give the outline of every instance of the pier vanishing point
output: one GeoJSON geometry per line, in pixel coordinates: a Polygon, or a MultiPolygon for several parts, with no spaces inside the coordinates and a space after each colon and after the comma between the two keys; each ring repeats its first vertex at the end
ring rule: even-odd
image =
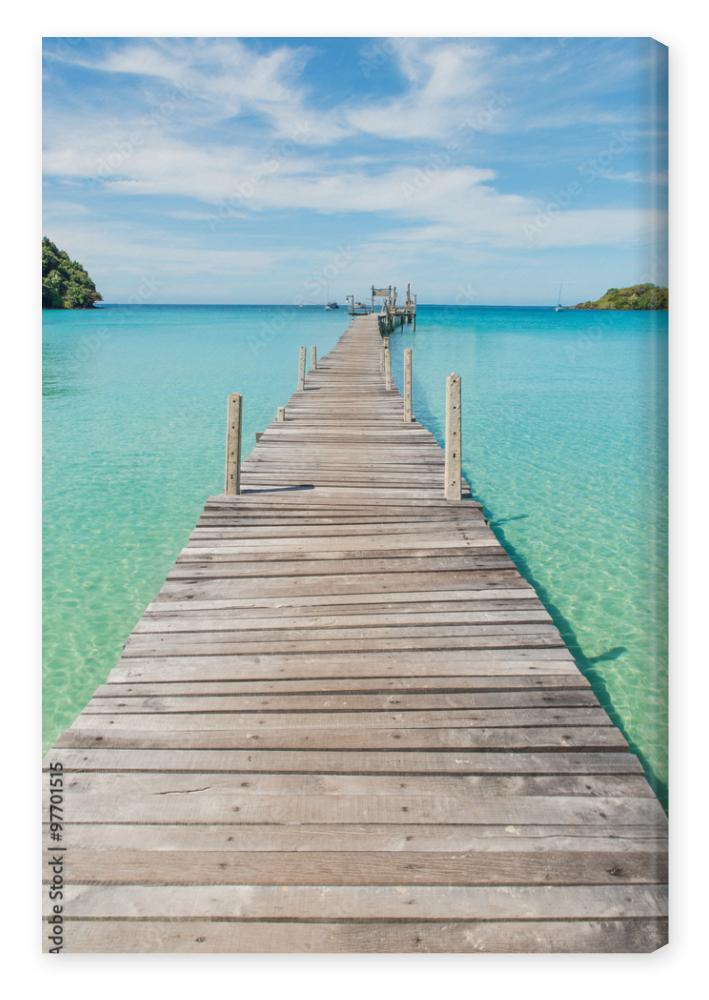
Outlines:
{"type": "MultiPolygon", "coordinates": [[[[209,499],[185,549],[127,641],[118,665],[46,757],[47,802],[62,788],[61,841],[45,826],[44,878],[50,881],[57,856],[64,884],[60,927],[65,951],[311,952],[650,951],[666,941],[666,820],[635,756],[598,701],[539,599],[498,541],[460,476],[460,379],[448,377],[446,454],[412,414],[410,353],[403,399],[391,381],[391,362],[376,315],[356,316],[333,350],[307,367],[301,348],[297,390],[241,463],[241,396],[229,398],[226,491],[209,499]]],[[[47,951],[58,922],[45,885],[42,937],[47,951]]]]}

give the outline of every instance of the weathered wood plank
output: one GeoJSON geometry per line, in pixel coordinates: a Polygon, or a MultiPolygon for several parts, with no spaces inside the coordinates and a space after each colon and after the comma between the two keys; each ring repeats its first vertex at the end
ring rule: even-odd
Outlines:
{"type": "Polygon", "coordinates": [[[329,730],[363,732],[372,736],[378,729],[409,731],[422,728],[427,731],[462,729],[468,734],[477,728],[497,728],[512,729],[539,728],[612,727],[609,718],[601,708],[481,709],[436,711],[372,712],[231,712],[127,712],[101,714],[99,719],[87,707],[74,723],[74,727],[92,729],[102,723],[123,729],[182,731],[202,731],[228,729],[232,732],[263,733],[269,730],[286,731],[319,731],[324,734],[329,730]]]}
{"type": "Polygon", "coordinates": [[[589,682],[579,674],[533,676],[522,674],[506,676],[375,677],[352,678],[344,677],[312,678],[293,678],[285,680],[198,680],[125,683],[114,682],[111,675],[94,693],[95,698],[174,696],[197,694],[227,695],[266,694],[282,695],[323,694],[330,693],[339,695],[378,694],[400,692],[408,694],[481,693],[538,691],[587,691],[590,687],[589,682]]]}
{"type": "Polygon", "coordinates": [[[280,887],[262,886],[217,886],[206,891],[200,886],[68,886],[66,890],[66,911],[71,917],[132,918],[158,917],[167,912],[177,919],[207,917],[215,918],[347,920],[372,918],[406,921],[472,919],[592,919],[655,918],[666,916],[666,894],[661,886],[582,886],[450,887],[408,886],[404,891],[399,887],[319,886],[297,886],[284,893],[280,887]]]}
{"type": "Polygon", "coordinates": [[[651,885],[663,882],[667,876],[666,858],[656,853],[564,852],[549,850],[545,852],[489,852],[447,853],[348,851],[308,852],[184,852],[118,849],[109,852],[84,849],[67,865],[66,885],[86,884],[148,886],[173,885],[177,886],[252,885],[287,886],[310,885],[349,886],[441,885],[445,886],[596,885],[651,885]]]}
{"type": "Polygon", "coordinates": [[[387,921],[342,923],[284,921],[280,922],[188,920],[184,921],[138,920],[74,920],[67,925],[67,950],[72,952],[217,953],[289,953],[357,952],[366,953],[522,953],[539,952],[578,953],[617,952],[651,952],[661,947],[667,942],[667,920],[662,918],[551,921],[490,920],[429,923],[387,921]]]}
{"type": "Polygon", "coordinates": [[[664,824],[627,824],[584,827],[577,825],[401,824],[347,823],[294,825],[228,824],[112,823],[68,823],[65,828],[67,850],[93,849],[109,851],[127,849],[163,851],[285,851],[292,852],[325,851],[421,851],[429,853],[448,852],[544,851],[647,853],[665,854],[667,847],[667,835],[664,824]]]}
{"type": "Polygon", "coordinates": [[[263,773],[259,774],[199,772],[192,774],[88,772],[74,774],[67,782],[73,796],[109,795],[130,790],[132,794],[185,796],[209,792],[209,796],[222,798],[285,795],[359,797],[400,796],[441,799],[458,797],[467,802],[474,797],[531,796],[556,796],[654,798],[641,774],[541,774],[415,775],[403,770],[398,774],[263,773]]]}
{"type": "Polygon", "coordinates": [[[320,773],[409,775],[414,774],[583,774],[643,774],[636,756],[629,753],[606,752],[586,753],[500,753],[492,752],[476,753],[359,751],[281,751],[118,749],[55,749],[51,753],[51,759],[61,763],[65,771],[107,771],[231,773],[320,773]]]}
{"type": "Polygon", "coordinates": [[[506,728],[376,729],[370,730],[339,727],[325,730],[301,729],[265,729],[258,731],[243,729],[150,729],[140,725],[141,715],[135,727],[123,727],[124,717],[91,717],[86,724],[83,714],[59,738],[56,747],[120,747],[176,749],[391,750],[487,750],[537,752],[564,750],[587,751],[606,750],[625,751],[628,743],[614,726],[556,726],[548,728],[539,726],[506,728]]]}
{"type": "Polygon", "coordinates": [[[483,708],[588,707],[598,707],[597,699],[590,689],[580,689],[575,691],[529,692],[466,694],[401,694],[397,693],[378,695],[308,695],[290,694],[286,696],[251,695],[239,696],[224,694],[199,693],[176,696],[105,696],[93,699],[86,707],[87,713],[147,713],[166,712],[175,713],[215,711],[220,712],[317,712],[380,711],[394,709],[405,711],[479,709],[483,708]]]}

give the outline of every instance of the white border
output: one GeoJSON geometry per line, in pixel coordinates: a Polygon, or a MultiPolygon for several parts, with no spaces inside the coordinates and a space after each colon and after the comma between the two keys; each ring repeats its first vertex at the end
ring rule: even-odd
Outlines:
{"type": "Polygon", "coordinates": [[[12,993],[40,989],[46,997],[124,997],[127,987],[172,997],[195,997],[222,986],[233,998],[278,993],[285,998],[331,994],[360,997],[364,990],[377,997],[431,997],[461,989],[463,996],[571,998],[636,996],[651,998],[702,989],[706,909],[707,769],[709,750],[706,746],[707,669],[700,639],[705,618],[707,414],[705,408],[708,328],[698,300],[706,296],[707,242],[699,219],[706,218],[707,139],[706,134],[707,60],[705,27],[676,3],[597,0],[591,5],[515,0],[489,7],[442,0],[416,11],[412,3],[362,0],[352,5],[262,0],[251,7],[203,0],[193,7],[148,0],[124,0],[116,6],[66,0],[63,4],[30,2],[14,7],[2,38],[4,171],[2,252],[3,297],[1,425],[8,445],[3,449],[2,521],[3,528],[2,609],[11,609],[4,619],[3,792],[3,861],[4,982],[11,983],[9,962],[18,977],[12,993]],[[39,57],[41,35],[346,35],[650,35],[671,46],[671,260],[672,624],[671,801],[673,844],[671,945],[653,956],[375,956],[371,957],[245,956],[68,956],[58,959],[39,955],[38,822],[37,775],[39,737],[38,544],[39,498],[38,432],[39,316],[35,310],[37,245],[39,232],[39,57]]]}

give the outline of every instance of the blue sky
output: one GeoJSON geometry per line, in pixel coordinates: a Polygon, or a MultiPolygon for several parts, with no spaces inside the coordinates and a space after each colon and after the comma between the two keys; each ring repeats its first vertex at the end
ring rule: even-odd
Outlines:
{"type": "Polygon", "coordinates": [[[233,303],[321,303],[326,297],[363,296],[370,284],[412,284],[422,302],[477,304],[551,304],[562,282],[567,303],[598,296],[610,286],[666,279],[666,48],[647,38],[430,39],[51,38],[44,41],[44,233],[86,266],[108,302],[233,303]]]}

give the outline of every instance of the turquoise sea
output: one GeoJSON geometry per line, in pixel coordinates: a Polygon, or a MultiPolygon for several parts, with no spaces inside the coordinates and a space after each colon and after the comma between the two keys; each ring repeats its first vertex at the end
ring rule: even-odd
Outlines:
{"type": "MultiPolygon", "coordinates": [[[[408,328],[392,337],[393,371],[400,387],[403,347],[414,348],[414,408],[416,416],[442,439],[445,377],[452,370],[463,376],[463,468],[501,541],[540,594],[584,672],[641,759],[662,800],[666,802],[666,537],[666,313],[557,313],[549,308],[420,307],[416,334],[408,328]]],[[[44,312],[44,746],[69,724],[116,662],[121,646],[188,537],[206,496],[222,489],[226,395],[231,391],[243,391],[246,449],[296,387],[298,345],[317,344],[320,356],[333,345],[349,320],[345,311],[249,306],[108,306],[89,312],[44,312]]]]}

